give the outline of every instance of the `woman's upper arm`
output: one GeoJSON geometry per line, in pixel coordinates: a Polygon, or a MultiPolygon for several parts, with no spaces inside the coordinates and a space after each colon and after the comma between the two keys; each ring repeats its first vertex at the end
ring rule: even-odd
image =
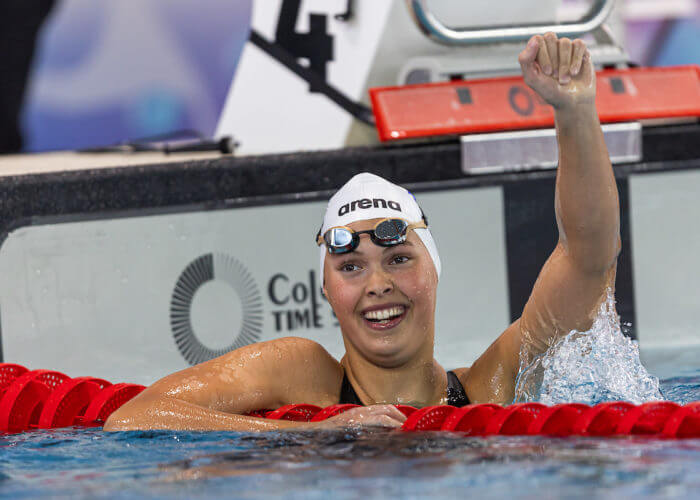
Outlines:
{"type": "Polygon", "coordinates": [[[323,383],[331,384],[340,365],[318,344],[306,339],[290,337],[248,345],[214,359],[169,375],[156,382],[140,394],[139,398],[163,397],[174,398],[207,408],[230,413],[244,413],[252,410],[276,408],[290,402],[307,402],[303,398],[309,398],[315,387],[324,390],[323,383]]]}
{"type": "Polygon", "coordinates": [[[468,395],[476,402],[510,403],[514,397],[515,381],[519,369],[521,349],[526,346],[526,354],[535,355],[543,352],[559,338],[572,330],[584,331],[590,329],[598,308],[605,298],[607,287],[613,287],[616,267],[614,263],[606,272],[596,273],[587,272],[576,266],[566,254],[566,250],[559,244],[542,268],[520,318],[508,327],[474,364],[468,375],[468,395]]]}
{"type": "Polygon", "coordinates": [[[591,326],[601,303],[606,297],[606,289],[614,287],[616,268],[616,260],[611,263],[609,268],[592,271],[581,268],[568,253],[564,246],[559,243],[543,267],[536,281],[529,299],[522,313],[520,326],[522,341],[530,343],[527,347],[534,353],[542,352],[559,338],[573,330],[587,331],[591,326]]]}

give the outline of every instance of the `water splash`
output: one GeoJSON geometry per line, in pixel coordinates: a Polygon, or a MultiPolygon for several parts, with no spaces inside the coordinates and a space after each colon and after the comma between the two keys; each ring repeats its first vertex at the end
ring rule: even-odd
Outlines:
{"type": "Polygon", "coordinates": [[[606,299],[601,305],[597,316],[590,330],[583,332],[573,330],[543,353],[532,358],[525,344],[520,354],[520,370],[517,381],[515,395],[515,402],[538,401],[547,405],[569,402],[596,404],[603,401],[624,400],[637,404],[649,401],[663,399],[657,378],[650,374],[640,362],[638,343],[623,335],[615,308],[614,293],[608,288],[606,299]]]}

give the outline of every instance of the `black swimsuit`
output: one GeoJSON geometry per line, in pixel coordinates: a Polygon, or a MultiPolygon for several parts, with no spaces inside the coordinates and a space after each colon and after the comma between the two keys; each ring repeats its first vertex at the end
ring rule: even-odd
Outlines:
{"type": "MultiPolygon", "coordinates": [[[[448,384],[447,387],[447,404],[458,407],[466,406],[470,403],[469,399],[461,383],[456,375],[453,371],[447,371],[448,384]]],[[[346,374],[344,374],[340,394],[340,404],[352,404],[363,405],[351,384],[346,374]]]]}

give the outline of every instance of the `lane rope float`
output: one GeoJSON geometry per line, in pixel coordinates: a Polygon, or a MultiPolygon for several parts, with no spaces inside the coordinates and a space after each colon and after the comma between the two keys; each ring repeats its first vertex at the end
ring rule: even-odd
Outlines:
{"type": "MultiPolygon", "coordinates": [[[[682,405],[669,401],[657,401],[636,405],[623,401],[612,401],[591,406],[578,403],[571,403],[549,406],[538,403],[520,403],[504,407],[493,404],[475,404],[459,408],[448,405],[430,406],[418,409],[408,405],[395,405],[407,418],[401,428],[404,432],[434,431],[447,431],[469,436],[517,435],[574,436],[606,437],[630,435],[663,438],[700,438],[700,401],[682,405]]],[[[146,388],[142,385],[123,383],[112,384],[105,380],[92,377],[71,378],[63,373],[51,370],[30,370],[20,365],[0,362],[0,432],[22,432],[27,430],[75,426],[100,427],[114,411],[146,388]]],[[[289,404],[276,409],[260,409],[245,414],[252,417],[316,423],[359,406],[352,404],[336,404],[324,408],[309,404],[289,404]]]]}
{"type": "Polygon", "coordinates": [[[60,372],[51,370],[30,370],[20,365],[0,362],[0,432],[16,433],[34,429],[57,428],[75,425],[88,426],[101,426],[109,415],[123,404],[146,388],[142,385],[132,384],[113,384],[103,379],[92,377],[82,377],[72,378],[60,372]]]}

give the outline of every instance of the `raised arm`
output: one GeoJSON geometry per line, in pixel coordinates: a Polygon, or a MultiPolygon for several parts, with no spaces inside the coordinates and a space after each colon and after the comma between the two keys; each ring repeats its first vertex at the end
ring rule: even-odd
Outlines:
{"type": "Polygon", "coordinates": [[[559,152],[559,163],[556,182],[555,208],[560,240],[540,272],[521,317],[506,330],[473,365],[466,378],[470,398],[476,402],[490,401],[508,403],[512,401],[521,348],[525,346],[530,355],[543,351],[560,337],[573,329],[583,331],[589,329],[608,287],[614,287],[616,262],[620,247],[619,230],[619,203],[615,180],[595,107],[595,74],[589,53],[583,41],[558,40],[553,33],[531,38],[519,59],[525,82],[554,108],[559,152]]]}

